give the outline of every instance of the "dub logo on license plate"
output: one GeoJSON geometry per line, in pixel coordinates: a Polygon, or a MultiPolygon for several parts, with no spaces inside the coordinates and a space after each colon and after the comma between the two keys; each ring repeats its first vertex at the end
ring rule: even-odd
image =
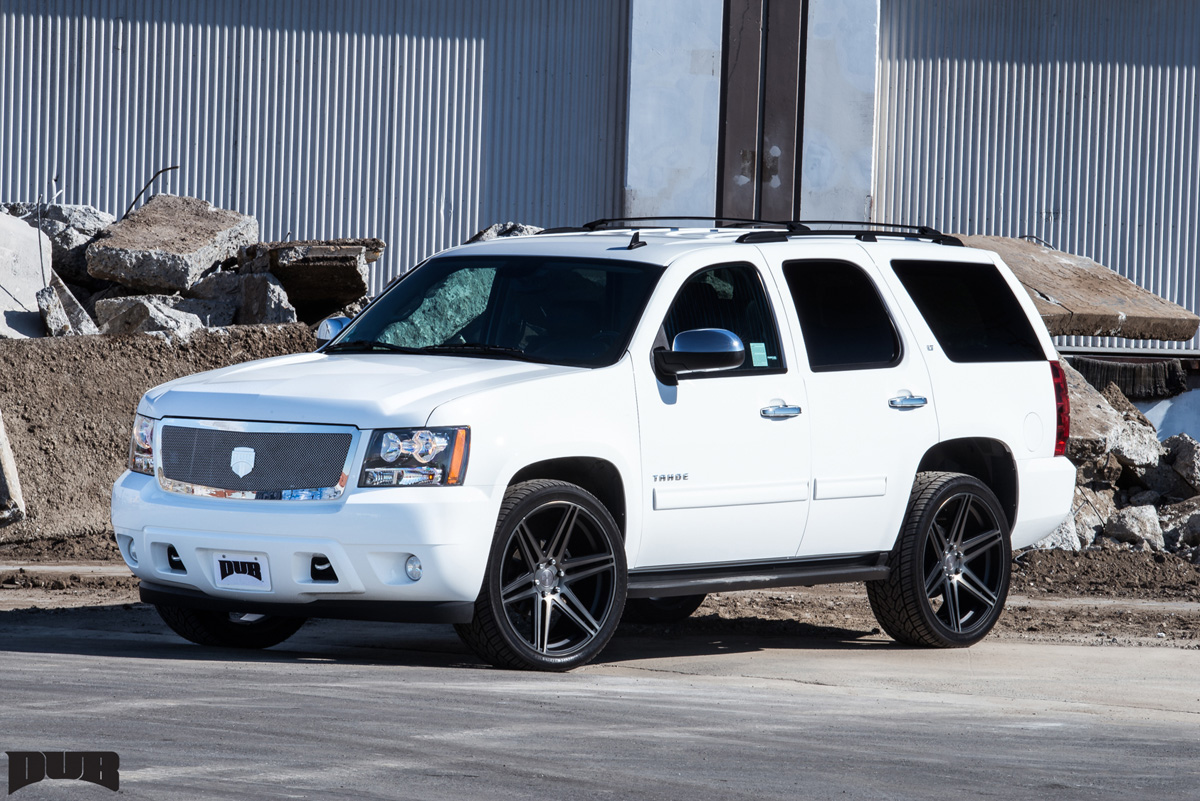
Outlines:
{"type": "Polygon", "coordinates": [[[252,554],[232,552],[213,552],[214,578],[218,587],[241,589],[270,590],[271,584],[266,554],[252,554]]]}

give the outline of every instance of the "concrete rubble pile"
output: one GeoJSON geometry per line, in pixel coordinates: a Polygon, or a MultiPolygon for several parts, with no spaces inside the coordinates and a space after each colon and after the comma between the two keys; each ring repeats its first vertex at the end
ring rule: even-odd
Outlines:
{"type": "Polygon", "coordinates": [[[194,198],[159,194],[120,221],[88,205],[0,203],[0,301],[0,337],[19,337],[151,333],[177,342],[199,330],[234,325],[283,324],[299,321],[314,325],[330,314],[361,309],[369,292],[367,265],[381,257],[386,243],[377,239],[261,243],[256,219],[194,198]]]}
{"type": "Polygon", "coordinates": [[[1059,528],[1035,547],[1079,550],[1090,547],[1118,547],[1172,552],[1200,564],[1200,443],[1185,433],[1159,442],[1155,428],[1112,382],[1100,392],[1063,359],[1061,363],[1067,377],[1071,410],[1071,428],[1066,454],[1078,471],[1071,513],[1059,528]]]}

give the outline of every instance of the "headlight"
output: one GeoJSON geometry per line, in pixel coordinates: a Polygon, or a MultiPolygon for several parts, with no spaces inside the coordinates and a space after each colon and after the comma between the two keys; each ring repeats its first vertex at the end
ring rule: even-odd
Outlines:
{"type": "Polygon", "coordinates": [[[371,436],[359,483],[359,487],[412,486],[449,486],[462,484],[466,472],[470,430],[468,426],[441,428],[395,429],[375,431],[371,436]]]}
{"type": "Polygon", "coordinates": [[[128,462],[128,470],[149,475],[154,475],[154,420],[137,413],[134,423],[128,462]]]}

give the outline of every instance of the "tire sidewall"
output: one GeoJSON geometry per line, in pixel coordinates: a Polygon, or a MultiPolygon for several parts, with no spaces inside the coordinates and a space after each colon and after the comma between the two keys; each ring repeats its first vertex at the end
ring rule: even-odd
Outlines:
{"type": "Polygon", "coordinates": [[[918,584],[912,589],[919,597],[918,610],[928,631],[941,641],[945,647],[966,647],[974,644],[986,637],[1003,611],[1010,585],[1011,575],[1011,535],[1008,519],[993,492],[981,481],[966,474],[955,474],[939,484],[922,513],[915,519],[906,520],[905,535],[919,537],[916,547],[906,549],[905,562],[901,567],[908,578],[918,584]],[[951,630],[937,617],[924,591],[924,557],[929,527],[946,502],[956,495],[968,491],[988,507],[1002,533],[1000,563],[1001,585],[997,594],[997,602],[984,619],[984,623],[968,632],[958,633],[951,630]]]}
{"type": "MultiPolygon", "coordinates": [[[[497,624],[497,629],[507,648],[530,668],[544,670],[567,670],[592,661],[608,643],[619,624],[625,604],[628,580],[626,555],[618,527],[607,509],[590,493],[575,485],[562,482],[541,482],[547,485],[532,492],[507,511],[498,521],[487,565],[481,602],[486,603],[497,624]],[[614,555],[615,564],[612,599],[604,619],[600,620],[600,632],[581,648],[563,656],[549,656],[535,651],[512,629],[501,599],[501,577],[507,553],[506,546],[516,526],[528,516],[545,506],[566,501],[580,506],[595,518],[614,555]]],[[[515,485],[509,492],[519,489],[522,485],[515,485]]]]}

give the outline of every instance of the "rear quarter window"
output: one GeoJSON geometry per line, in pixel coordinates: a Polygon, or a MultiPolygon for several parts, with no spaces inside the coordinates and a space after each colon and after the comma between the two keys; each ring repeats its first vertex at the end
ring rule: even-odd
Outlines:
{"type": "Polygon", "coordinates": [[[947,357],[953,362],[990,362],[1043,361],[1047,358],[1025,313],[998,269],[991,264],[897,260],[892,262],[892,268],[928,324],[947,357]]]}

